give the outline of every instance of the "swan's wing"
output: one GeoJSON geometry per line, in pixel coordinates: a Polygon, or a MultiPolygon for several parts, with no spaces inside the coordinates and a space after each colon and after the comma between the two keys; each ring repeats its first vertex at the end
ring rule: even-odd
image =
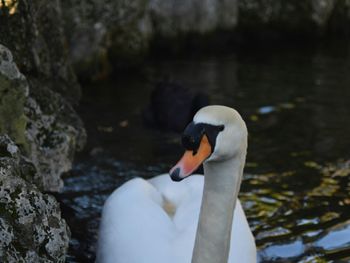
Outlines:
{"type": "Polygon", "coordinates": [[[97,256],[97,262],[109,263],[150,262],[156,263],[161,262],[165,262],[169,255],[170,243],[176,233],[174,224],[162,208],[162,196],[156,188],[143,179],[137,178],[126,183],[115,191],[107,200],[104,206],[100,226],[99,240],[97,256]]]}
{"type": "Polygon", "coordinates": [[[174,215],[172,219],[178,231],[184,231],[188,229],[196,230],[198,222],[200,207],[203,191],[204,177],[201,175],[194,175],[179,182],[173,182],[168,174],[164,174],[153,178],[149,180],[152,185],[162,194],[164,200],[165,200],[174,206],[175,210],[174,215]]]}
{"type": "MultiPolygon", "coordinates": [[[[191,260],[198,220],[203,188],[203,176],[194,176],[177,183],[172,182],[168,174],[164,174],[147,181],[138,178],[131,180],[113,192],[104,205],[100,229],[97,258],[97,262],[110,263],[155,263],[174,262],[189,263],[191,260]],[[172,217],[166,213],[162,206],[167,202],[174,206],[175,211],[172,217]]],[[[243,259],[239,262],[256,262],[256,250],[254,241],[242,208],[238,200],[235,211],[231,242],[230,262],[236,262],[236,258],[243,259]]]]}
{"type": "MultiPolygon", "coordinates": [[[[173,219],[178,231],[181,233],[181,237],[177,238],[178,243],[175,247],[178,249],[185,247],[191,247],[191,253],[187,256],[191,258],[198,221],[203,190],[204,182],[204,177],[201,175],[193,175],[180,182],[173,183],[167,173],[156,177],[150,180],[150,183],[158,189],[166,199],[175,204],[176,208],[176,212],[173,219]]],[[[238,198],[235,208],[230,247],[230,253],[229,262],[236,262],[239,257],[239,262],[252,263],[256,263],[256,247],[254,238],[251,231],[243,209],[238,198]]],[[[182,263],[186,261],[178,261],[182,263]]]]}

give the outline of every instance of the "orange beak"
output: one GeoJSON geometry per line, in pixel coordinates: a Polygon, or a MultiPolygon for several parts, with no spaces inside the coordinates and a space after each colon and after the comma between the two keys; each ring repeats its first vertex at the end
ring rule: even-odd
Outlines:
{"type": "Polygon", "coordinates": [[[192,174],[212,153],[212,148],[206,135],[203,135],[197,152],[195,154],[193,151],[187,150],[184,154],[183,156],[177,164],[171,169],[169,173],[173,181],[180,181],[186,177],[192,174]]]}

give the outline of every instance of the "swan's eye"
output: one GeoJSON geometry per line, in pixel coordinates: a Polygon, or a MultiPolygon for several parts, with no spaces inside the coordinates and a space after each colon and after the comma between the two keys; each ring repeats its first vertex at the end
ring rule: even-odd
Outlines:
{"type": "Polygon", "coordinates": [[[215,150],[216,140],[219,133],[224,130],[225,126],[223,125],[217,125],[203,124],[205,127],[205,133],[207,136],[210,144],[212,148],[212,152],[215,150]]]}
{"type": "Polygon", "coordinates": [[[211,145],[213,151],[214,151],[216,140],[216,138],[219,133],[220,132],[224,130],[224,125],[212,125],[204,123],[197,123],[191,122],[186,128],[182,136],[182,143],[184,147],[188,150],[189,150],[193,151],[193,155],[195,155],[200,145],[200,143],[204,134],[206,134],[211,145]]]}

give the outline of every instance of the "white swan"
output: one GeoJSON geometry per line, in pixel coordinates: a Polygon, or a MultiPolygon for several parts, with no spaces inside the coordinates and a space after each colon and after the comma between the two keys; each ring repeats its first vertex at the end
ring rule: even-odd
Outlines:
{"type": "Polygon", "coordinates": [[[144,180],[139,178],[129,181],[113,192],[104,205],[100,227],[97,254],[97,263],[224,263],[228,262],[245,263],[256,262],[256,248],[254,239],[237,196],[239,191],[245,161],[247,145],[247,131],[246,126],[240,115],[233,109],[223,106],[208,106],[198,111],[193,120],[187,127],[183,136],[183,144],[187,150],[182,158],[169,174],[160,175],[150,180],[144,180]],[[204,161],[204,177],[199,175],[192,176],[180,182],[174,182],[170,180],[170,176],[174,181],[179,181],[191,174],[204,161]]]}

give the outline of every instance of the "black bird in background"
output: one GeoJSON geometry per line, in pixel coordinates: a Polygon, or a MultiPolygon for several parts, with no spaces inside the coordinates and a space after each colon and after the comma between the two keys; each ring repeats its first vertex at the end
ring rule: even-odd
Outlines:
{"type": "Polygon", "coordinates": [[[202,107],[209,105],[209,97],[207,94],[200,92],[195,92],[177,83],[169,81],[162,81],[157,83],[151,94],[150,103],[143,113],[144,120],[146,125],[166,130],[169,130],[177,132],[181,132],[192,119],[195,113],[202,107]]]}

